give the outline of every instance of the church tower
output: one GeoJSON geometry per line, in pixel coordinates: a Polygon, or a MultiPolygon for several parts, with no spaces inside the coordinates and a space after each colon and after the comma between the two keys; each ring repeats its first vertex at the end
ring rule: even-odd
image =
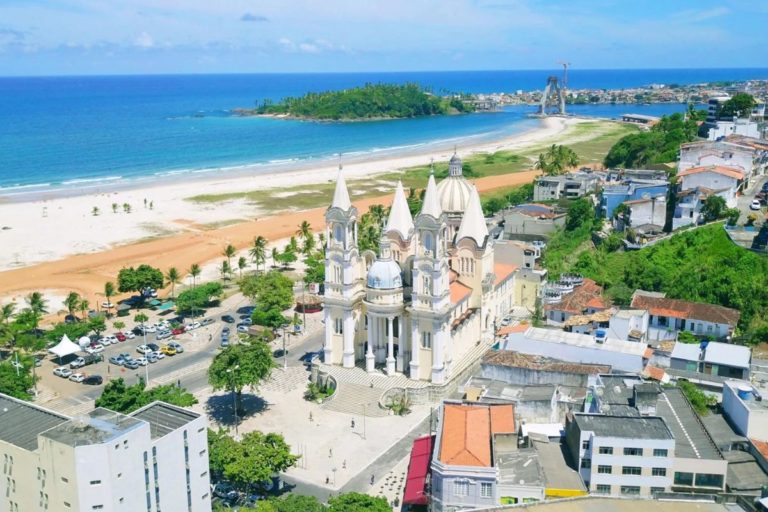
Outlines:
{"type": "Polygon", "coordinates": [[[416,242],[416,254],[413,265],[412,280],[410,377],[416,379],[428,379],[437,384],[442,384],[446,378],[444,359],[446,347],[450,342],[450,301],[448,255],[447,249],[448,239],[446,216],[442,210],[433,173],[431,173],[425,193],[422,208],[415,220],[416,242]]]}
{"type": "Polygon", "coordinates": [[[327,244],[325,266],[325,286],[324,307],[325,329],[324,362],[330,364],[340,364],[348,368],[355,367],[355,341],[364,293],[363,284],[364,266],[358,248],[358,210],[352,205],[344,177],[340,165],[332,204],[326,212],[326,236],[327,244]]]}

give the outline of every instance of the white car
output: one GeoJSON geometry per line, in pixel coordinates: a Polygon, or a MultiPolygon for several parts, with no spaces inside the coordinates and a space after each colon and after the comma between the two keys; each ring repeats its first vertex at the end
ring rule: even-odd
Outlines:
{"type": "Polygon", "coordinates": [[[73,373],[69,378],[71,381],[79,383],[83,382],[85,379],[85,375],[81,373],[73,373]]]}
{"type": "Polygon", "coordinates": [[[152,352],[154,355],[158,360],[163,359],[166,357],[160,350],[152,352]]]}
{"type": "Polygon", "coordinates": [[[86,348],[85,351],[86,352],[90,354],[95,354],[100,353],[104,351],[104,347],[101,343],[97,343],[86,348]]]}
{"type": "Polygon", "coordinates": [[[54,375],[65,378],[69,378],[72,374],[73,373],[69,368],[65,367],[58,367],[53,371],[54,375]]]}
{"type": "Polygon", "coordinates": [[[135,339],[136,335],[131,331],[127,331],[129,332],[125,332],[124,335],[125,335],[127,339],[135,339]]]}
{"type": "MultiPolygon", "coordinates": [[[[147,358],[142,356],[134,359],[135,362],[142,366],[147,366],[149,362],[147,358]]],[[[152,352],[150,351],[151,352],[146,352],[148,353],[152,352]]]]}
{"type": "Polygon", "coordinates": [[[756,199],[751,202],[750,207],[751,210],[755,210],[756,211],[761,210],[762,206],[759,200],[756,199]]]}
{"type": "Polygon", "coordinates": [[[146,345],[141,345],[136,348],[136,351],[142,354],[146,354],[153,351],[146,345]]]}
{"type": "Polygon", "coordinates": [[[112,344],[111,340],[106,336],[105,337],[101,337],[98,341],[98,343],[102,344],[104,346],[108,346],[112,344]]]}
{"type": "Polygon", "coordinates": [[[101,307],[104,309],[110,309],[114,307],[114,304],[110,302],[106,301],[104,301],[103,303],[102,301],[101,307]]]}
{"type": "Polygon", "coordinates": [[[157,330],[155,326],[151,325],[145,325],[139,327],[140,330],[145,333],[153,333],[157,330]]]}
{"type": "Polygon", "coordinates": [[[192,330],[200,328],[201,326],[200,322],[196,321],[190,323],[185,326],[185,330],[192,330]]]}

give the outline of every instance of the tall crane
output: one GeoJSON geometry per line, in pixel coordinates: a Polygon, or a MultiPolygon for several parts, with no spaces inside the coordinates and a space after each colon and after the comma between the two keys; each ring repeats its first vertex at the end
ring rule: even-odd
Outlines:
{"type": "Polygon", "coordinates": [[[568,86],[567,75],[568,71],[568,67],[572,64],[570,62],[560,61],[557,63],[562,66],[563,66],[563,84],[562,86],[563,90],[566,90],[568,86]]]}

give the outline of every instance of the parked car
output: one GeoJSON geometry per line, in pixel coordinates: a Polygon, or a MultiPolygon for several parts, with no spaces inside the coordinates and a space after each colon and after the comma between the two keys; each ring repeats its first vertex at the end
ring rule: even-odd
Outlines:
{"type": "Polygon", "coordinates": [[[202,327],[203,326],[209,325],[215,322],[213,318],[206,318],[202,320],[201,321],[200,323],[202,327]]]}
{"type": "Polygon", "coordinates": [[[221,348],[227,348],[229,345],[229,339],[227,338],[222,337],[220,344],[221,348]]]}
{"type": "Polygon", "coordinates": [[[147,358],[142,356],[135,359],[133,360],[141,366],[146,366],[150,363],[149,362],[147,358]]]}
{"type": "Polygon", "coordinates": [[[759,200],[756,199],[751,202],[750,207],[751,210],[760,210],[762,206],[759,200]]]}
{"type": "Polygon", "coordinates": [[[167,330],[162,330],[164,331],[158,331],[156,338],[157,340],[161,340],[166,339],[172,336],[171,332],[167,330]]]}
{"type": "Polygon", "coordinates": [[[185,326],[185,329],[188,330],[193,330],[201,327],[201,326],[200,322],[196,321],[193,321],[185,326]]]}
{"type": "Polygon", "coordinates": [[[139,326],[139,329],[141,333],[152,333],[156,332],[157,328],[151,325],[145,325],[143,326],[139,326]]]}
{"type": "Polygon", "coordinates": [[[127,338],[127,336],[121,332],[119,332],[115,334],[115,336],[119,342],[125,342],[127,338]]]}
{"type": "Polygon", "coordinates": [[[109,358],[109,363],[120,366],[124,366],[123,365],[126,359],[121,356],[113,356],[109,358]]]}
{"type": "Polygon", "coordinates": [[[158,360],[163,359],[165,358],[165,354],[158,350],[159,351],[153,351],[152,353],[157,359],[158,360]]]}
{"type": "Polygon", "coordinates": [[[164,345],[160,350],[163,354],[171,356],[175,355],[176,353],[175,349],[171,347],[168,345],[164,345]]]}
{"type": "Polygon", "coordinates": [[[91,375],[86,377],[85,378],[82,382],[83,384],[90,385],[100,385],[104,382],[102,376],[98,375],[91,375]]]}
{"type": "Polygon", "coordinates": [[[764,183],[763,182],[762,189],[760,189],[764,192],[768,192],[768,181],[764,183]]]}
{"type": "Polygon", "coordinates": [[[177,342],[173,341],[171,341],[166,345],[174,349],[176,353],[183,353],[184,349],[182,345],[177,342]]]}
{"type": "Polygon", "coordinates": [[[235,323],[235,318],[230,315],[223,315],[221,318],[221,320],[227,323],[235,323]]]}
{"type": "Polygon", "coordinates": [[[245,316],[247,317],[241,317],[242,319],[240,323],[243,324],[250,325],[248,326],[252,325],[252,320],[250,316],[245,316]]]}
{"type": "Polygon", "coordinates": [[[141,354],[145,354],[152,351],[152,349],[147,345],[139,345],[135,350],[141,354]]]}
{"type": "Polygon", "coordinates": [[[182,326],[183,327],[178,327],[172,330],[172,334],[175,336],[183,334],[185,332],[185,328],[182,326]]]}
{"type": "Polygon", "coordinates": [[[70,368],[74,369],[79,368],[102,361],[103,361],[103,356],[96,354],[89,354],[85,356],[79,357],[70,363],[70,368]]]}
{"type": "Polygon", "coordinates": [[[243,315],[251,315],[255,309],[255,306],[244,306],[237,309],[237,313],[243,315]]]}
{"type": "Polygon", "coordinates": [[[101,303],[101,307],[104,309],[110,309],[114,307],[114,304],[110,302],[106,301],[104,301],[101,303]]]}
{"type": "Polygon", "coordinates": [[[97,344],[93,344],[85,349],[86,352],[90,354],[95,354],[100,353],[104,351],[104,346],[99,343],[95,343],[97,344]]]}
{"type": "Polygon", "coordinates": [[[85,379],[85,375],[81,373],[73,373],[69,378],[71,381],[79,383],[83,382],[85,379]]]}
{"type": "Polygon", "coordinates": [[[149,364],[150,363],[155,363],[159,360],[154,352],[150,352],[146,354],[145,357],[149,364]]]}
{"type": "Polygon", "coordinates": [[[224,326],[222,329],[222,334],[224,334],[228,335],[230,332],[230,328],[228,326],[224,326]]]}
{"type": "Polygon", "coordinates": [[[98,343],[99,343],[106,347],[112,344],[112,340],[109,337],[105,336],[98,339],[98,343]]]}
{"type": "Polygon", "coordinates": [[[123,334],[125,335],[127,339],[135,339],[136,335],[133,331],[129,331],[129,332],[123,334]]]}
{"type": "Polygon", "coordinates": [[[65,367],[58,367],[53,371],[54,375],[64,378],[69,378],[72,374],[73,373],[69,368],[65,367]]]}
{"type": "Polygon", "coordinates": [[[155,352],[159,351],[160,348],[159,345],[158,345],[154,343],[148,343],[145,345],[151,349],[151,351],[155,352]]]}
{"type": "Polygon", "coordinates": [[[139,365],[136,361],[132,360],[127,360],[129,361],[125,361],[124,366],[126,368],[132,369],[133,370],[138,369],[139,365]]]}
{"type": "Polygon", "coordinates": [[[237,331],[243,333],[247,333],[249,329],[250,326],[245,324],[238,324],[237,329],[237,331]]]}
{"type": "Polygon", "coordinates": [[[120,357],[124,359],[124,360],[128,360],[132,358],[131,354],[126,352],[118,354],[118,357],[120,357]]]}

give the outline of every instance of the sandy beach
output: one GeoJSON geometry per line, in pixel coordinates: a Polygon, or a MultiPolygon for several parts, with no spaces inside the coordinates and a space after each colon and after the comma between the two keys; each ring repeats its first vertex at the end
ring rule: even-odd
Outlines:
{"type": "MultiPolygon", "coordinates": [[[[293,235],[300,221],[309,220],[315,229],[322,229],[324,208],[284,213],[267,217],[253,204],[241,199],[207,204],[189,201],[190,197],[202,194],[221,194],[302,185],[307,187],[336,180],[337,162],[327,162],[312,168],[294,166],[268,174],[222,176],[157,184],[144,188],[106,191],[76,196],[34,198],[26,202],[0,202],[0,301],[17,298],[31,290],[44,290],[57,309],[60,298],[70,290],[75,290],[96,301],[105,281],[114,279],[121,267],[149,263],[164,270],[172,266],[184,271],[193,263],[205,264],[220,259],[224,246],[232,244],[239,249],[247,249],[255,236],[262,235],[274,243],[293,235]],[[130,214],[124,210],[124,204],[130,205],[130,214]],[[92,213],[98,207],[98,216],[92,213]]],[[[463,157],[473,153],[506,150],[518,150],[562,137],[570,127],[585,120],[570,118],[549,118],[542,121],[539,128],[495,142],[459,147],[458,154],[463,157]]],[[[450,158],[452,147],[430,152],[348,162],[344,164],[345,177],[350,180],[428,163],[430,158],[440,161],[450,158]]],[[[530,182],[537,172],[529,171],[474,180],[480,191],[530,182]]],[[[382,196],[355,201],[361,212],[376,203],[388,204],[390,197],[382,191],[382,196]]],[[[291,210],[290,197],[284,197],[286,210],[291,210]]],[[[215,274],[214,266],[209,265],[204,273],[215,274]]]]}

